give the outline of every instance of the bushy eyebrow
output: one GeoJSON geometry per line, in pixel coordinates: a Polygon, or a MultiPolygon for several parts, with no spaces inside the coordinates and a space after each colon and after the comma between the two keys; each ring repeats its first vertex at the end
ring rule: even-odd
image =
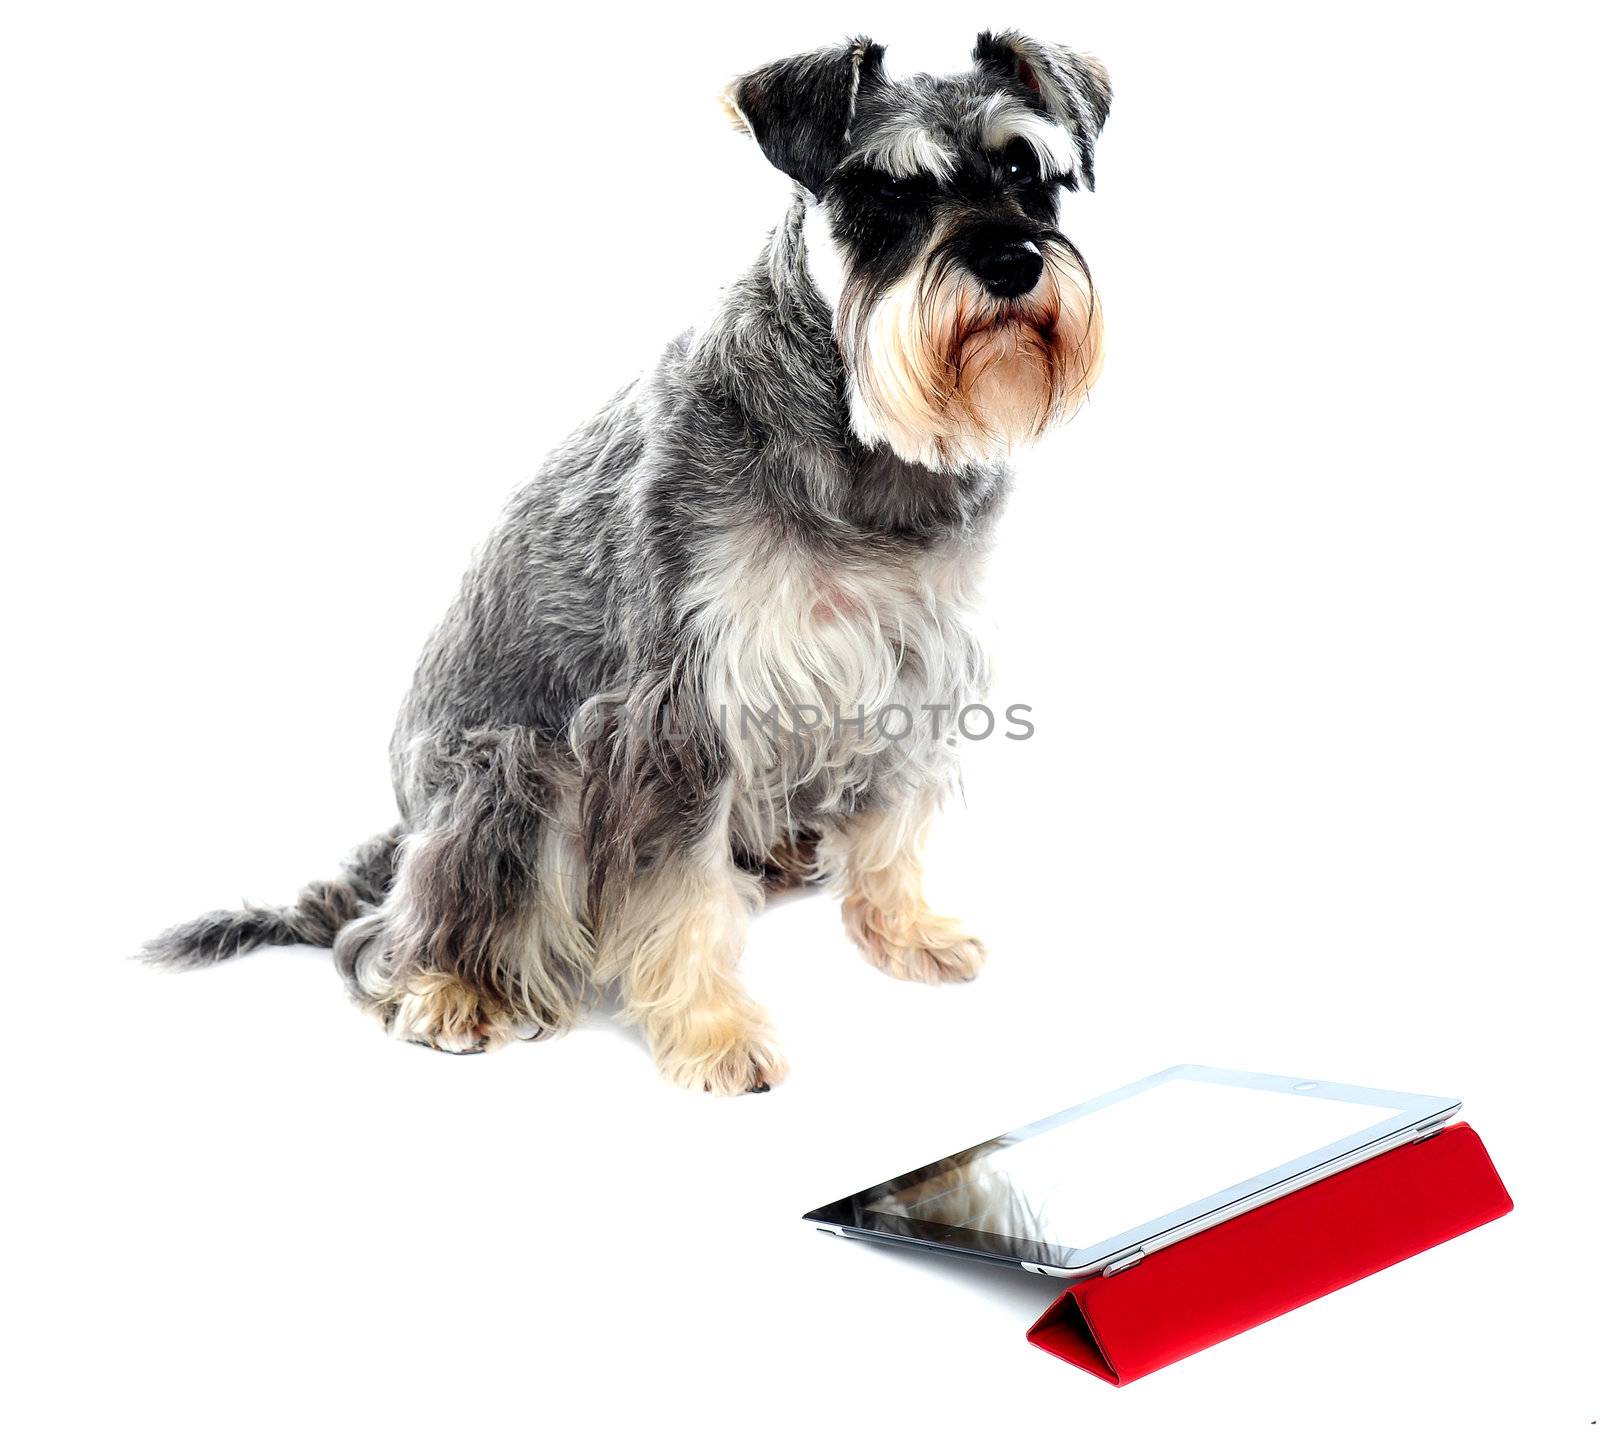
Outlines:
{"type": "Polygon", "coordinates": [[[1078,179],[1082,178],[1080,158],[1075,141],[1070,133],[1040,113],[1008,95],[994,94],[985,102],[979,115],[979,128],[985,148],[999,151],[1015,140],[1021,140],[1033,150],[1043,173],[1078,179]]]}
{"type": "Polygon", "coordinates": [[[958,158],[954,151],[935,137],[925,126],[913,121],[884,128],[862,142],[858,154],[866,162],[902,180],[925,174],[945,181],[956,173],[958,158]]]}

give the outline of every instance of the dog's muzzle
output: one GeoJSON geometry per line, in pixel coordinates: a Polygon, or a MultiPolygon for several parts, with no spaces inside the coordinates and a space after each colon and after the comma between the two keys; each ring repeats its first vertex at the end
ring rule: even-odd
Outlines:
{"type": "Polygon", "coordinates": [[[851,403],[855,430],[869,442],[886,440],[901,457],[937,468],[992,462],[1070,413],[1086,393],[1098,366],[1100,319],[1092,284],[1075,248],[1059,232],[988,218],[949,233],[931,245],[922,261],[885,290],[847,285],[841,310],[852,380],[851,403]]]}

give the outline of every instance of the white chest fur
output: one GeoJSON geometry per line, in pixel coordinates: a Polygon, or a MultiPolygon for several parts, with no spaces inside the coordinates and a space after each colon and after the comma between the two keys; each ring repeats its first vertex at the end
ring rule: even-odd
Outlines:
{"type": "Polygon", "coordinates": [[[690,594],[690,618],[708,709],[723,733],[734,760],[738,819],[752,837],[780,836],[798,822],[853,804],[865,793],[947,782],[954,772],[954,717],[984,690],[987,663],[971,616],[985,548],[961,538],[898,557],[821,558],[761,529],[745,529],[723,540],[690,594]]]}

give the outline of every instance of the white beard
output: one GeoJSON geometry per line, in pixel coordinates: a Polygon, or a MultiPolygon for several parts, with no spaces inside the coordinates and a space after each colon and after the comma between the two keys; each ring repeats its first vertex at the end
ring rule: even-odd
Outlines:
{"type": "Polygon", "coordinates": [[[858,438],[869,446],[886,445],[901,458],[941,471],[1001,463],[1017,445],[1037,439],[1048,426],[1071,415],[1097,376],[1100,356],[1100,308],[1087,276],[1060,246],[1047,246],[1044,272],[1034,292],[1017,301],[998,300],[965,270],[950,270],[931,293],[924,289],[926,256],[864,310],[848,287],[835,314],[835,333],[846,356],[851,421],[858,438]]]}

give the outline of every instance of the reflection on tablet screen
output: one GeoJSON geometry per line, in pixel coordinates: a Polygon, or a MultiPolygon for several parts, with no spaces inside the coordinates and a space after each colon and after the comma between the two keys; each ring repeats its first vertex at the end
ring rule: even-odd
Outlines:
{"type": "Polygon", "coordinates": [[[873,1200],[865,1207],[872,1212],[1082,1250],[1129,1228],[1177,1210],[1376,1125],[1399,1112],[1398,1108],[1177,1078],[1020,1140],[1005,1136],[938,1165],[915,1184],[873,1200]]]}

